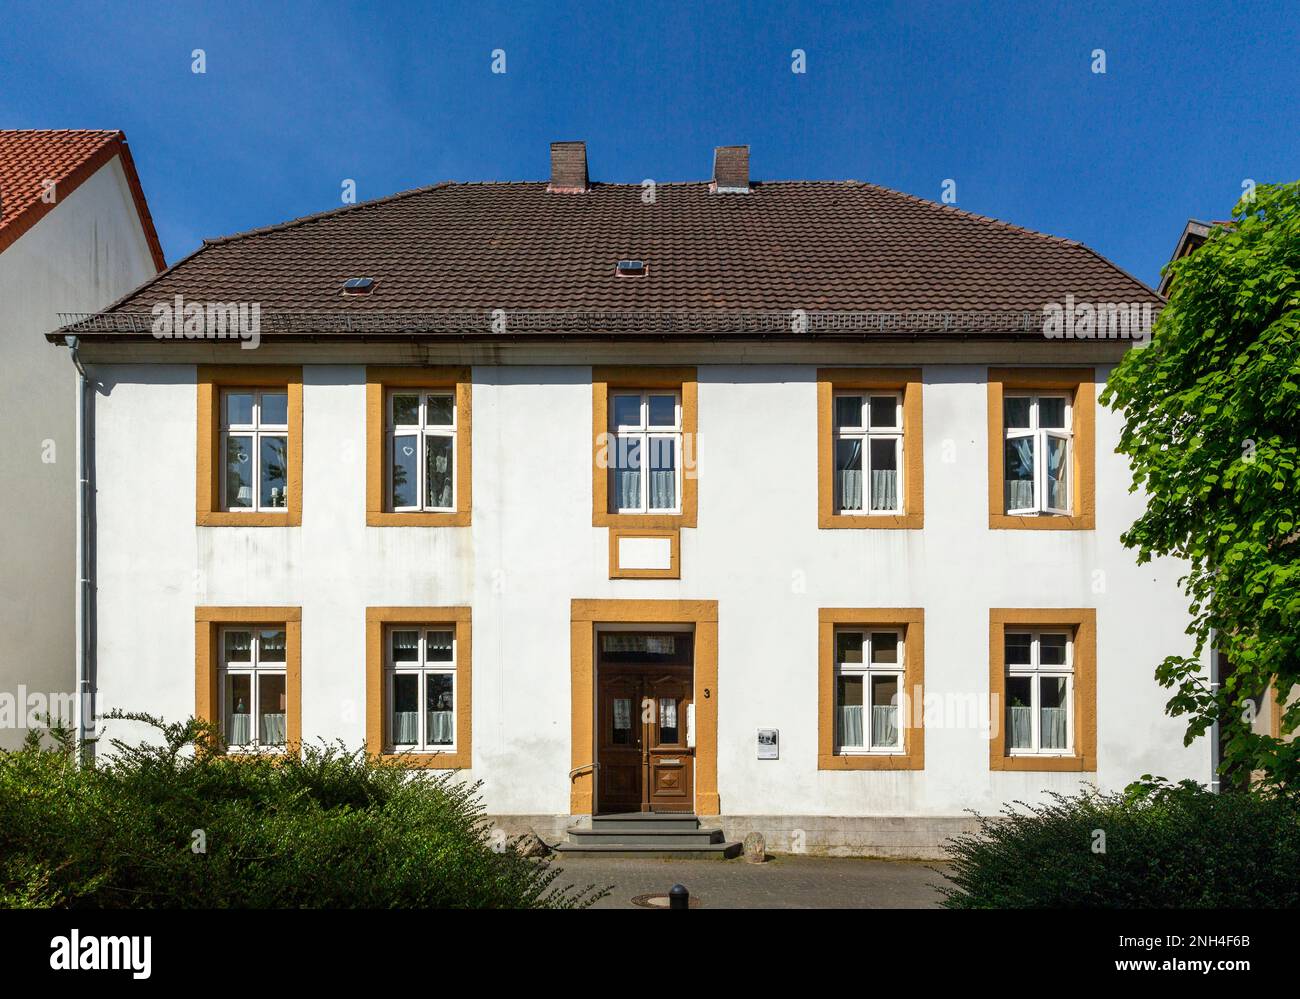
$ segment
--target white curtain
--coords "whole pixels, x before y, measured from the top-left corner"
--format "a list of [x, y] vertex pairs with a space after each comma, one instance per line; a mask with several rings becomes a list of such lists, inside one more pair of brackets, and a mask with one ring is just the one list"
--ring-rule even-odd
[[615, 730], [626, 730], [631, 728], [631, 700], [624, 698], [615, 698], [613, 705], [613, 724]]
[[[1032, 438], [1024, 437], [1007, 441], [1006, 500], [1008, 510], [1029, 509], [1034, 508], [1033, 481], [1034, 443]], [[1012, 474], [1017, 471], [1028, 475], [1028, 478], [1012, 478]]]
[[453, 740], [453, 713], [449, 711], [429, 711], [427, 715], [428, 743], [433, 744], [443, 744], [450, 745]]
[[639, 469], [614, 469], [616, 501], [619, 509], [635, 509], [641, 507]]
[[863, 710], [861, 705], [852, 705], [839, 707], [839, 745], [843, 747], [859, 747], [864, 746]]
[[264, 745], [283, 745], [286, 740], [286, 715], [282, 713], [265, 713], [260, 716], [259, 733], [259, 744]]
[[659, 702], [660, 724], [661, 728], [675, 728], [677, 725], [677, 703], [675, 699], [669, 698], [661, 698]]
[[837, 448], [837, 462], [841, 467], [837, 468], [839, 501], [839, 509], [844, 510], [861, 510], [863, 497], [862, 486], [862, 440], [853, 440], [848, 455], [840, 447], [849, 441], [841, 441]]
[[1058, 438], [1047, 437], [1047, 506], [1063, 510], [1066, 504], [1065, 459], [1068, 450], [1065, 441]]
[[1067, 720], [1065, 707], [1043, 707], [1040, 713], [1041, 739], [1041, 748], [1048, 749], [1065, 749], [1067, 745]]
[[676, 507], [676, 476], [674, 468], [665, 470], [650, 470], [650, 507], [657, 509], [670, 509]]
[[427, 484], [429, 506], [448, 507], [452, 505], [451, 438], [438, 435], [428, 437], [426, 441], [427, 455]]
[[872, 745], [876, 747], [896, 746], [898, 741], [897, 718], [897, 705], [872, 705]]
[[393, 743], [400, 745], [412, 745], [418, 741], [418, 712], [412, 711], [394, 712], [393, 721]]
[[897, 510], [897, 470], [892, 469], [882, 470], [872, 469], [871, 474], [871, 507], [872, 511]]
[[227, 744], [233, 746], [241, 746], [251, 744], [251, 715], [246, 712], [241, 713], [232, 713], [229, 717], [228, 731], [226, 737]]
[[1010, 739], [1009, 748], [1024, 749], [1032, 748], [1032, 707], [1026, 706], [1012, 706], [1008, 708], [1009, 716], [1008, 724]]

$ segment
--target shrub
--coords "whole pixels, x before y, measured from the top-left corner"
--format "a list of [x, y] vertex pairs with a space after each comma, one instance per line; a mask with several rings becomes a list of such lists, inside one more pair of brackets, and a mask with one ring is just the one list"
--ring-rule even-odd
[[[980, 831], [951, 839], [952, 867], [945, 873], [953, 886], [942, 888], [947, 908], [1293, 908], [1300, 905], [1300, 810], [1294, 797], [1243, 792], [1215, 794], [1188, 780], [1175, 785], [1148, 776], [1122, 793], [1051, 794], [1047, 804], [1016, 803], [999, 818], [979, 817]], [[1104, 834], [1104, 852], [1093, 852], [1100, 834]]]
[[492, 848], [476, 785], [457, 782], [453, 775], [407, 769], [334, 746], [304, 747], [299, 757], [227, 756], [210, 751], [210, 731], [203, 723], [167, 724], [146, 716], [128, 716], [158, 726], [166, 738], [163, 746], [113, 744], [118, 752], [96, 766], [75, 766], [65, 733], [52, 750], [33, 737], [21, 751], [0, 754], [0, 907], [282, 908], [287, 907], [448, 907], [575, 908], [591, 904], [602, 893], [552, 886], [560, 872], [547, 862], [524, 858], [509, 845], [500, 853]]

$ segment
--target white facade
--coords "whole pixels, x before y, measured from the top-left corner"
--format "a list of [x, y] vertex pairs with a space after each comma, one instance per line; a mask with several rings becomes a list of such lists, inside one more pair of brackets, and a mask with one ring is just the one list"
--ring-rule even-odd
[[0, 391], [6, 431], [0, 436], [0, 459], [5, 485], [0, 494], [0, 544], [5, 570], [0, 576], [0, 692], [17, 702], [12, 725], [0, 725], [0, 749], [18, 745], [26, 733], [27, 705], [53, 707], [53, 695], [71, 695], [75, 680], [74, 632], [76, 492], [75, 416], [77, 375], [65, 349], [51, 345], [43, 335], [60, 326], [59, 312], [91, 312], [108, 305], [156, 273], [156, 267], [120, 157], [113, 157], [0, 254]]
[[[1118, 540], [1142, 509], [1123, 458], [1113, 453], [1121, 418], [1097, 408], [1095, 531], [989, 530], [986, 368], [1013, 360], [1008, 348], [989, 347], [988, 357], [932, 346], [909, 356], [856, 348], [855, 365], [923, 363], [925, 521], [923, 530], [818, 530], [816, 361], [806, 351], [780, 363], [759, 363], [665, 346], [658, 364], [698, 364], [698, 527], [681, 531], [681, 579], [610, 579], [607, 529], [592, 527], [591, 370], [571, 349], [554, 352], [567, 363], [500, 363], [511, 356], [483, 348], [473, 363], [473, 508], [470, 528], [367, 527], [365, 363], [304, 364], [302, 527], [196, 527], [196, 368], [193, 363], [129, 362], [126, 348], [101, 348], [96, 403], [98, 709], [147, 710], [175, 720], [195, 713], [195, 606], [288, 605], [302, 608], [302, 735], [360, 746], [365, 742], [365, 620], [370, 606], [470, 606], [473, 620], [473, 765], [466, 778], [482, 779], [486, 811], [553, 831], [570, 810], [570, 601], [575, 598], [697, 599], [718, 601], [718, 788], [722, 822], [783, 837], [791, 828], [838, 827], [808, 846], [840, 852], [923, 852], [926, 820], [956, 820], [967, 808], [994, 814], [1004, 802], [1091, 783], [1114, 790], [1145, 773], [1210, 780], [1209, 743], [1182, 746], [1183, 721], [1167, 717], [1153, 668], [1166, 655], [1189, 650], [1178, 563], [1139, 565]], [[818, 770], [818, 609], [834, 607], [920, 607], [926, 612], [926, 696], [989, 704], [989, 608], [1091, 607], [1097, 610], [1097, 768], [1094, 774], [991, 771], [985, 718], [926, 722], [924, 770]], [[885, 848], [868, 823], [898, 817], [919, 845]], [[758, 728], [780, 729], [780, 759], [756, 759]], [[111, 735], [142, 734], [118, 723]]]

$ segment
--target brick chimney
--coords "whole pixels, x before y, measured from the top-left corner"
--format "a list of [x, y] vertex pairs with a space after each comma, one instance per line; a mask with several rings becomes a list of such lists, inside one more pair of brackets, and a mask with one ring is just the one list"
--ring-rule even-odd
[[749, 176], [749, 146], [721, 146], [715, 148], [712, 183], [709, 190], [714, 193], [750, 193]]
[[552, 142], [550, 148], [551, 175], [548, 192], [565, 194], [586, 193], [589, 189], [585, 142], [580, 141]]

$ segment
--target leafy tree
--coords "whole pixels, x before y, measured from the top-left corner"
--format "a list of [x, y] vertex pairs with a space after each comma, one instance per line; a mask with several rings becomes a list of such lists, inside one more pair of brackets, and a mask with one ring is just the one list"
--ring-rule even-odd
[[[1171, 296], [1156, 323], [1151, 346], [1129, 351], [1111, 375], [1101, 401], [1125, 410], [1126, 424], [1117, 450], [1131, 458], [1135, 482], [1150, 494], [1147, 509], [1122, 538], [1143, 563], [1158, 555], [1185, 559], [1191, 567], [1182, 581], [1189, 598], [1196, 655], [1167, 657], [1155, 672], [1160, 684], [1175, 691], [1166, 708], [1172, 716], [1188, 715], [1187, 744], [1218, 720], [1223, 724], [1225, 773], [1259, 771], [1266, 786], [1300, 791], [1300, 742], [1253, 734], [1249, 722], [1266, 691], [1289, 692], [1300, 679], [1300, 182], [1262, 186], [1235, 207], [1232, 222], [1216, 228], [1201, 249], [1174, 263]], [[1232, 668], [1219, 690], [1210, 688], [1198, 658], [1211, 644], [1225, 654]], [[1300, 703], [1292, 703], [1280, 721], [1284, 737], [1300, 725]]]

